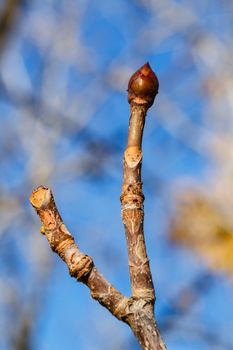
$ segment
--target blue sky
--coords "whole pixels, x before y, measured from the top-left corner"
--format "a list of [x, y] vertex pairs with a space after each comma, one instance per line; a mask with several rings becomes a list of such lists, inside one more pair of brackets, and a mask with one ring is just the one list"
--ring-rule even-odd
[[[204, 59], [205, 42], [208, 51], [210, 38], [214, 49], [219, 44], [227, 51], [232, 35], [230, 24], [232, 13], [231, 5], [218, 1], [122, 1], [35, 1], [24, 5], [1, 56], [0, 69], [1, 96], [0, 100], [1, 136], [0, 143], [3, 163], [0, 179], [2, 195], [14, 199], [14, 215], [1, 235], [3, 248], [15, 244], [14, 259], [20, 271], [10, 282], [24, 294], [21, 281], [29, 295], [37, 290], [41, 295], [39, 312], [33, 327], [32, 340], [33, 350], [60, 350], [74, 348], [82, 350], [127, 349], [139, 349], [128, 328], [91, 299], [87, 289], [70, 278], [66, 266], [49, 249], [44, 237], [39, 236], [39, 222], [27, 201], [33, 186], [44, 184], [52, 187], [60, 213], [82, 250], [91, 256], [102, 273], [126, 295], [130, 295], [126, 245], [120, 214], [120, 197], [122, 177], [122, 159], [127, 136], [129, 113], [126, 90], [128, 77], [148, 60], [160, 80], [160, 89], [154, 105], [148, 113], [143, 142], [143, 175], [145, 199], [145, 233], [157, 297], [156, 312], [158, 323], [162, 322], [170, 301], [186, 286], [206, 271], [206, 266], [193, 254], [181, 247], [172, 245], [168, 238], [169, 219], [173, 207], [173, 192], [184, 177], [201, 185], [211, 165], [207, 154], [202, 152], [203, 136], [191, 130], [211, 130], [205, 119], [210, 103], [205, 94], [205, 82], [212, 77], [214, 68], [219, 69], [214, 56]], [[233, 339], [229, 332], [232, 327], [232, 285], [225, 276], [215, 276], [206, 296], [201, 292], [197, 301], [185, 315], [176, 320], [171, 331], [163, 333], [169, 350], [196, 349], [204, 350], [212, 348], [200, 331], [217, 329], [219, 339], [225, 339], [233, 347]], [[8, 257], [0, 262], [1, 280], [6, 281]], [[50, 276], [42, 282], [36, 274], [44, 271]], [[22, 298], [26, 309], [31, 307], [25, 294]], [[1, 320], [0, 327], [4, 330], [6, 324]], [[3, 343], [2, 348], [8, 350], [10, 346]], [[198, 129], [189, 129], [192, 124]]]

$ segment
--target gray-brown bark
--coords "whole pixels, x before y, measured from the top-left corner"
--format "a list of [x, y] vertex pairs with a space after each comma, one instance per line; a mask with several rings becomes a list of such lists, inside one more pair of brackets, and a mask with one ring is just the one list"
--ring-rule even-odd
[[81, 252], [73, 237], [67, 229], [62, 220], [55, 203], [51, 190], [41, 186], [34, 190], [30, 198], [31, 203], [37, 212], [42, 222], [41, 233], [45, 235], [49, 243], [52, 250], [58, 254], [68, 267], [70, 275], [88, 286], [92, 297], [96, 299], [112, 313], [112, 314], [118, 318], [122, 317], [117, 315], [124, 313], [121, 305], [124, 305], [127, 299], [108, 282], [98, 271], [94, 265], [92, 258]]
[[141, 105], [133, 104], [131, 107], [131, 113], [129, 129], [128, 142], [124, 156], [124, 176], [121, 199], [122, 205], [122, 217], [125, 228], [128, 249], [129, 265], [132, 290], [132, 295], [135, 297], [149, 299], [153, 304], [155, 299], [152, 278], [149, 266], [149, 262], [146, 251], [143, 229], [143, 219], [144, 213], [143, 206], [144, 196], [142, 191], [141, 172], [141, 163], [142, 159], [141, 142], [146, 113], [146, 109], [145, 105]]
[[144, 124], [147, 110], [152, 105], [158, 90], [158, 81], [148, 63], [137, 71], [130, 79], [128, 99], [131, 106], [131, 112], [127, 145], [124, 157], [124, 176], [121, 199], [122, 205], [122, 217], [125, 228], [127, 243], [130, 275], [132, 291], [132, 295], [129, 299], [123, 295], [108, 282], [98, 271], [94, 265], [92, 258], [80, 251], [72, 236], [67, 229], [62, 220], [55, 203], [51, 190], [45, 187], [41, 186], [33, 191], [30, 200], [42, 222], [41, 233], [45, 234], [52, 250], [58, 254], [67, 265], [71, 276], [83, 283], [90, 289], [91, 296], [110, 311], [117, 318], [128, 324], [137, 338], [143, 350], [166, 350], [155, 321], [154, 312], [155, 295], [144, 238], [143, 223], [144, 211], [143, 206], [144, 196], [142, 192], [141, 172], [142, 152], [141, 147]]
[[154, 311], [155, 293], [148, 259], [146, 249], [143, 226], [144, 216], [144, 209], [143, 205], [144, 197], [142, 190], [141, 174], [142, 154], [142, 140], [143, 132], [147, 110], [151, 106], [158, 91], [158, 80], [147, 63], [137, 71], [132, 77], [129, 82], [129, 92], [128, 99], [131, 106], [131, 112], [129, 125], [127, 146], [124, 155], [124, 173], [121, 198], [122, 208], [122, 219], [124, 224], [128, 250], [128, 257], [133, 300], [137, 300], [140, 306], [138, 312], [134, 313], [135, 317], [131, 326], [141, 345], [142, 349], [147, 350], [152, 349], [161, 350], [166, 348], [161, 338], [155, 322]]

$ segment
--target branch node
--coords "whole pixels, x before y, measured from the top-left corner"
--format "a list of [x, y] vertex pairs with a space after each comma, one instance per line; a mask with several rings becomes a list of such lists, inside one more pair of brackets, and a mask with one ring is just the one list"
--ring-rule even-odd
[[[94, 266], [93, 260], [88, 255], [84, 255], [76, 261], [72, 263], [69, 267], [69, 271], [71, 276], [76, 278], [79, 281], [81, 281], [89, 275]], [[71, 259], [71, 263], [72, 261], [74, 259]]]
[[40, 228], [40, 233], [43, 235], [45, 235], [45, 227], [42, 225]]
[[130, 299], [126, 297], [123, 297], [120, 301], [116, 306], [116, 308], [114, 310], [114, 315], [119, 319], [124, 320], [129, 312], [129, 305]]
[[132, 146], [127, 148], [124, 154], [124, 158], [130, 168], [135, 168], [141, 162], [142, 158], [142, 151], [136, 146]]

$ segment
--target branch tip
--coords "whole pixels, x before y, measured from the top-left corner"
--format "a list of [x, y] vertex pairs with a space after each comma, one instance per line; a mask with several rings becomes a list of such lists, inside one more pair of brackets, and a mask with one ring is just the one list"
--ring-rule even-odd
[[39, 186], [38, 188], [34, 189], [30, 197], [30, 202], [35, 209], [42, 209], [46, 207], [49, 203], [51, 198], [51, 191], [50, 189], [43, 186]]
[[148, 62], [147, 62], [134, 73], [131, 77], [128, 84], [128, 103], [134, 102], [138, 104], [146, 104], [151, 107], [158, 92], [159, 84], [158, 78], [151, 68]]

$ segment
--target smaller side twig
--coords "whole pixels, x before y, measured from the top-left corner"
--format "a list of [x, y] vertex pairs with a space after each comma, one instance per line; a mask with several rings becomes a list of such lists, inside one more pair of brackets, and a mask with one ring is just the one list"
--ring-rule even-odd
[[116, 317], [121, 320], [125, 317], [127, 307], [128, 299], [110, 284], [98, 271], [94, 265], [92, 258], [80, 251], [80, 250], [74, 239], [64, 224], [56, 206], [53, 196], [52, 191], [48, 188], [40, 186], [32, 192], [30, 199], [31, 204], [35, 209], [40, 218], [43, 225], [41, 228], [41, 233], [45, 235], [49, 243], [52, 250], [58, 254], [68, 267], [70, 275], [86, 285], [90, 290], [92, 298], [96, 299], [101, 304], [105, 307]]

